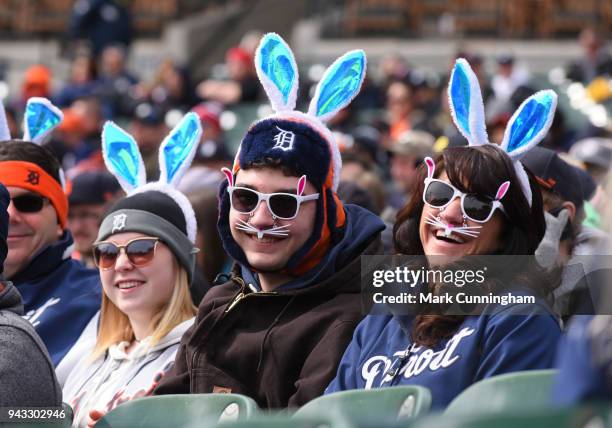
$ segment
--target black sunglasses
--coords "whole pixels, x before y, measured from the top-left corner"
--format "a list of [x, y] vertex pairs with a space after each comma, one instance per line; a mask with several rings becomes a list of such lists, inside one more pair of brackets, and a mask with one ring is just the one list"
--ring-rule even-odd
[[48, 201], [48, 198], [32, 193], [28, 193], [11, 198], [13, 204], [16, 210], [23, 213], [35, 213], [41, 211], [44, 206], [46, 201]]

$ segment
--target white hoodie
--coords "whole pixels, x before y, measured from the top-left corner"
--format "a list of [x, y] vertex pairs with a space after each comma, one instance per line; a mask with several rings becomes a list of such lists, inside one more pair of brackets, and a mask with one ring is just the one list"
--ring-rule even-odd
[[137, 398], [150, 395], [161, 379], [172, 367], [183, 334], [194, 322], [193, 318], [178, 325], [152, 348], [149, 347], [150, 337], [145, 339], [134, 348], [129, 354], [124, 353], [129, 342], [122, 342], [111, 346], [105, 356], [101, 357], [94, 361], [90, 361], [90, 355], [85, 355], [69, 374], [63, 389], [63, 400], [71, 405], [74, 411], [73, 427], [86, 427], [89, 411], [93, 409], [98, 409], [108, 412], [124, 402]]

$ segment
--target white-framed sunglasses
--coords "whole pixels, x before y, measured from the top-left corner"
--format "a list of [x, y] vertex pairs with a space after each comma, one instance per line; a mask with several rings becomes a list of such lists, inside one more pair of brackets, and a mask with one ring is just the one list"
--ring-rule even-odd
[[262, 193], [249, 188], [229, 185], [227, 188], [230, 198], [231, 207], [238, 212], [242, 214], [250, 214], [254, 212], [262, 201], [265, 201], [268, 209], [274, 217], [284, 220], [290, 220], [295, 218], [298, 214], [301, 203], [320, 199], [318, 193], [303, 196], [289, 193]]
[[456, 197], [460, 197], [461, 201], [461, 209], [464, 216], [473, 221], [479, 223], [484, 223], [490, 220], [497, 208], [505, 213], [501, 200], [507, 191], [510, 183], [509, 181], [504, 182], [498, 189], [495, 198], [492, 198], [471, 193], [467, 194], [459, 190], [450, 183], [441, 180], [427, 177], [424, 181], [425, 185], [423, 193], [423, 201], [429, 206], [433, 208], [442, 209], [449, 205]]

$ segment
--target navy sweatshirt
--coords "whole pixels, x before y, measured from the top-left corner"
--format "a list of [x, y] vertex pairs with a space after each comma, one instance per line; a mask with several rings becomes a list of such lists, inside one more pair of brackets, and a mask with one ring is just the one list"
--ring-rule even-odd
[[56, 367], [76, 341], [91, 318], [99, 311], [101, 303], [101, 287], [98, 271], [84, 267], [80, 262], [70, 258], [73, 247], [72, 237], [67, 230], [60, 239], [45, 249], [31, 261], [29, 265], [11, 278], [23, 299], [25, 318], [29, 320], [45, 344], [54, 365]]
[[577, 315], [573, 317], [567, 332], [559, 343], [556, 365], [559, 371], [554, 387], [553, 399], [557, 404], [565, 406], [574, 405], [587, 401], [609, 401], [612, 397], [612, 384], [609, 373], [612, 366], [612, 355], [609, 344], [612, 339], [612, 318], [606, 315], [598, 316]]
[[537, 302], [531, 305], [489, 306], [485, 311], [488, 315], [466, 317], [453, 336], [440, 342], [435, 348], [431, 349], [413, 344], [410, 335], [413, 320], [411, 316], [369, 315], [359, 324], [339, 366], [337, 376], [326, 389], [325, 394], [350, 389], [364, 389], [413, 384], [428, 387], [432, 393], [432, 409], [442, 409], [468, 386], [487, 377], [515, 371], [552, 368], [556, 346], [561, 333], [558, 322], [545, 305]]

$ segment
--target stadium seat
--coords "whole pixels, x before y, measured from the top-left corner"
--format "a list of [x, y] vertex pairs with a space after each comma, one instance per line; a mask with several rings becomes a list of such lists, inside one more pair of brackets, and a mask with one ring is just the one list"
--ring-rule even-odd
[[124, 403], [107, 414], [96, 424], [97, 428], [111, 427], [116, 428], [135, 428], [142, 427], [153, 428], [158, 427], [162, 428], [182, 426], [191, 424], [195, 421], [210, 421], [209, 425], [222, 420], [230, 421], [249, 417], [258, 411], [257, 404], [251, 398], [237, 394], [189, 394], [185, 395], [168, 395], [142, 398]]
[[431, 414], [410, 424], [410, 428], [513, 428], [517, 427], [526, 428], [547, 428], [612, 427], [612, 415], [609, 404], [600, 403], [583, 405], [573, 408], [554, 408], [543, 410], [534, 410], [519, 412], [515, 410], [497, 414], [476, 414], [472, 415], [464, 414], [457, 415], [439, 414]]
[[466, 389], [453, 400], [448, 406], [445, 413], [451, 415], [494, 413], [509, 411], [522, 411], [550, 408], [551, 389], [556, 370], [534, 370], [518, 372], [496, 376], [477, 382]]
[[410, 385], [412, 386], [401, 386], [369, 390], [352, 390], [339, 392], [314, 399], [297, 410], [295, 417], [315, 417], [325, 415], [337, 415], [351, 422], [367, 423], [369, 421], [377, 421], [381, 424], [385, 421], [393, 422], [399, 420], [412, 419], [428, 412], [431, 404], [431, 392], [425, 387]]
[[62, 404], [62, 408], [65, 412], [66, 418], [65, 416], [66, 426], [69, 427], [73, 424], [72, 423], [73, 417], [74, 415], [72, 407], [67, 403], [63, 402]]
[[[285, 413], [269, 413], [257, 415], [247, 420], [242, 420], [231, 422], [220, 422], [215, 428], [355, 428], [350, 424], [342, 418], [335, 418], [323, 415], [316, 417], [301, 417], [293, 418]], [[183, 428], [202, 428], [203, 424], [195, 424]]]

